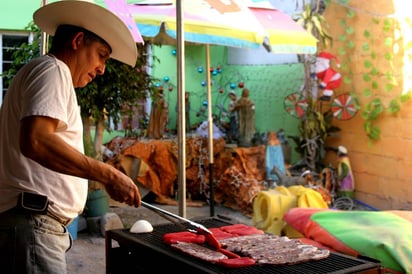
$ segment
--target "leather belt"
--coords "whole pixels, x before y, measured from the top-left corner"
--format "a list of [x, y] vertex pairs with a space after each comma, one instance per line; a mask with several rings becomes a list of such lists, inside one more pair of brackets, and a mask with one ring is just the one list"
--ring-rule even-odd
[[[46, 214], [36, 214], [38, 215], [46, 215], [51, 218], [55, 220], [65, 226], [67, 226], [75, 219], [65, 218], [61, 218], [57, 216], [49, 211], [48, 210]], [[14, 214], [31, 215], [36, 213], [24, 211], [22, 209], [18, 207], [15, 207], [11, 209], [7, 212]]]

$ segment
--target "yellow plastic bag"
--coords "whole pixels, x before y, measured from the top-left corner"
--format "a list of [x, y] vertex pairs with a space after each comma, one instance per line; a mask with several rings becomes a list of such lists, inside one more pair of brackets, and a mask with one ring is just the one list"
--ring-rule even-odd
[[267, 233], [278, 235], [285, 233], [290, 234], [297, 238], [298, 234], [292, 229], [286, 227], [286, 222], [283, 221], [283, 217], [290, 209], [295, 207], [310, 208], [328, 208], [327, 204], [322, 197], [320, 193], [310, 188], [298, 185], [300, 186], [291, 186], [287, 188], [284, 186], [279, 186], [274, 189], [259, 192], [253, 202], [253, 215], [252, 219], [254, 226], [265, 231]]
[[290, 209], [296, 206], [296, 197], [290, 193], [286, 187], [280, 186], [275, 189], [266, 191], [262, 191], [258, 193], [254, 200], [253, 205], [253, 212], [254, 212], [252, 220], [255, 226], [260, 229], [264, 230], [265, 232], [277, 235], [280, 235], [282, 230], [286, 223], [283, 221], [283, 217], [286, 212]]

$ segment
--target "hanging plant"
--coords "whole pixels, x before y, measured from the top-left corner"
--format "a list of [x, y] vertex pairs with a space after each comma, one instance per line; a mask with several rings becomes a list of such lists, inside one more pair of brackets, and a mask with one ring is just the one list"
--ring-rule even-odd
[[[389, 95], [398, 84], [394, 75], [394, 71], [395, 67], [393, 63], [395, 59], [393, 52], [394, 43], [393, 32], [398, 29], [396, 18], [372, 18], [370, 26], [361, 30], [357, 30], [353, 21], [356, 14], [355, 10], [349, 7], [350, 0], [341, 0], [337, 2], [346, 7], [346, 16], [340, 22], [343, 32], [337, 37], [341, 43], [338, 49], [338, 52], [342, 60], [346, 60], [346, 63], [342, 64], [342, 70], [346, 70], [343, 80], [345, 84], [351, 85], [355, 74], [350, 65], [353, 62], [350, 53], [357, 49], [353, 37], [356, 33], [362, 31], [364, 41], [358, 46], [364, 59], [363, 64], [363, 72], [361, 78], [365, 84], [362, 93], [363, 96], [370, 99], [370, 101], [365, 101], [361, 107], [361, 115], [364, 120], [364, 130], [366, 134], [371, 141], [375, 141], [379, 139], [381, 134], [381, 130], [377, 124], [378, 119], [386, 112], [392, 115], [394, 115], [400, 111], [402, 104], [411, 99], [410, 93], [392, 97], [386, 106], [378, 93], [383, 91]], [[380, 28], [383, 35], [373, 35], [373, 32]], [[387, 65], [382, 65], [382, 62], [387, 62]], [[382, 45], [385, 52], [382, 52]]]
[[319, 43], [326, 47], [326, 48], [332, 46], [332, 42], [333, 40], [331, 36], [327, 31], [325, 27], [327, 27], [327, 23], [320, 10], [320, 6], [322, 1], [316, 0], [316, 9], [313, 9], [311, 4], [305, 4], [303, 12], [297, 17], [296, 22], [300, 25], [304, 27], [308, 32], [312, 34], [319, 39]]
[[[314, 75], [313, 66], [316, 60], [316, 56], [312, 55], [304, 55], [300, 57], [303, 61], [305, 77], [305, 82], [304, 87], [301, 93], [306, 98], [305, 103], [305, 111], [304, 115], [300, 115], [300, 122], [298, 127], [300, 136], [289, 136], [296, 144], [296, 151], [301, 155], [305, 165], [313, 171], [319, 171], [322, 167], [322, 161], [325, 154], [325, 139], [333, 133], [340, 130], [336, 127], [332, 127], [331, 123], [333, 118], [331, 111], [322, 111], [316, 95], [315, 97], [312, 90], [317, 90], [318, 85]], [[318, 39], [318, 47], [322, 47], [326, 48], [332, 45], [333, 40], [327, 30], [328, 25], [322, 14], [323, 10], [323, 1], [318, 0], [313, 3], [305, 4], [303, 12], [295, 17], [296, 22], [301, 25], [309, 32]]]

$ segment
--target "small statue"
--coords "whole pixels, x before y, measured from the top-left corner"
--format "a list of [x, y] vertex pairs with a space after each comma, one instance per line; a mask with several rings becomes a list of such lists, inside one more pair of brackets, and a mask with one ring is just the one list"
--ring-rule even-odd
[[339, 146], [338, 149], [337, 153], [338, 157], [338, 186], [339, 184], [338, 192], [338, 196], [344, 196], [352, 198], [356, 198], [354, 196], [355, 187], [355, 183], [351, 168], [350, 159], [349, 161], [348, 153], [347, 149], [343, 146]]
[[190, 118], [190, 108], [191, 110], [190, 101], [190, 94], [189, 92], [185, 92], [185, 109], [186, 127], [186, 132], [189, 132], [191, 127]]
[[[185, 129], [187, 134], [189, 132], [191, 128], [190, 117], [190, 108], [191, 110], [190, 101], [190, 92], [186, 91], [185, 94], [185, 123], [186, 127]], [[178, 129], [178, 120], [176, 120], [176, 129]], [[176, 104], [176, 111], [178, 111], [178, 107]]]
[[148, 129], [148, 137], [152, 139], [159, 139], [163, 138], [164, 130], [166, 126], [168, 118], [168, 105], [165, 99], [164, 100], [163, 92], [159, 91], [156, 97], [153, 99], [152, 104], [149, 122]]
[[237, 112], [238, 116], [239, 129], [238, 133], [239, 133], [238, 145], [242, 147], [247, 147], [251, 146], [252, 138], [254, 137], [256, 129], [255, 128], [255, 105], [253, 101], [249, 97], [249, 90], [245, 87], [242, 92], [241, 98], [236, 102], [234, 110]]
[[229, 99], [230, 97], [229, 110], [229, 127], [228, 142], [231, 143], [238, 140], [238, 116], [236, 110], [235, 112], [235, 107], [237, 100], [237, 96], [235, 92], [231, 90], [228, 94]]

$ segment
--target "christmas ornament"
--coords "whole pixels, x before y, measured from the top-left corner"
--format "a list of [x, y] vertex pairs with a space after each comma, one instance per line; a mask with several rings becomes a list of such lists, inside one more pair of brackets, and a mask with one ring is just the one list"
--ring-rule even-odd
[[319, 83], [319, 87], [323, 90], [322, 95], [320, 99], [325, 101], [329, 101], [334, 92], [334, 90], [340, 86], [342, 81], [341, 75], [329, 65], [332, 58], [337, 62], [337, 67], [341, 67], [340, 66], [338, 59], [333, 55], [327, 52], [320, 52], [318, 55], [315, 66], [315, 70]]
[[299, 118], [303, 117], [306, 113], [307, 107], [308, 106], [307, 99], [300, 93], [293, 93], [284, 98], [284, 108], [286, 112], [295, 117]]
[[331, 105], [331, 110], [335, 118], [339, 120], [348, 120], [355, 116], [358, 110], [357, 105], [354, 99], [349, 93], [345, 93], [338, 96], [334, 99]]

